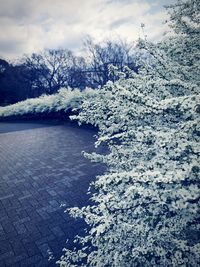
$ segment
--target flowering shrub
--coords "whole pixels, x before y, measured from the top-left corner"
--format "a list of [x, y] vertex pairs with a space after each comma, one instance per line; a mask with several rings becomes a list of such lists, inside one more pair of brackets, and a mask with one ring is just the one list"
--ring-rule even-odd
[[[82, 105], [80, 115], [71, 117], [81, 122], [85, 122], [98, 126], [99, 130], [96, 146], [103, 142], [107, 144], [110, 152], [106, 155], [84, 153], [91, 160], [107, 163], [108, 169], [106, 173], [98, 177], [92, 185], [91, 198], [94, 204], [81, 208], [72, 208], [68, 211], [74, 218], [79, 217], [83, 218], [90, 227], [83, 237], [77, 236], [75, 240], [80, 245], [72, 250], [66, 248], [63, 255], [58, 262], [61, 266], [93, 266], [97, 267], [110, 266], [116, 267], [145, 266], [200, 266], [200, 244], [199, 203], [200, 199], [199, 188], [199, 159], [200, 147], [199, 143], [200, 129], [199, 119], [200, 107], [199, 80], [196, 70], [197, 65], [193, 58], [199, 44], [199, 29], [196, 22], [199, 9], [199, 1], [195, 0], [180, 1], [171, 9], [171, 22], [176, 34], [159, 44], [154, 44], [143, 41], [138, 42], [139, 49], [145, 49], [151, 59], [152, 64], [147, 64], [139, 59], [141, 69], [138, 75], [126, 67], [123, 72], [118, 72], [115, 67], [110, 66], [110, 73], [114, 72], [120, 79], [115, 82], [110, 82], [98, 91], [93, 98], [85, 100]], [[192, 46], [188, 55], [184, 44], [188, 42]], [[183, 52], [181, 60], [176, 48]], [[193, 30], [189, 31], [189, 25]]]
[[92, 89], [88, 88], [83, 91], [81, 91], [77, 89], [72, 90], [72, 89], [61, 88], [58, 92], [57, 94], [49, 95], [42, 95], [42, 96], [38, 98], [28, 99], [24, 101], [19, 102], [15, 104], [6, 106], [7, 107], [0, 107], [0, 117], [4, 117], [16, 115], [32, 114], [39, 113], [47, 112], [65, 110], [63, 111], [78, 109], [80, 108], [80, 106], [84, 99], [92, 97], [95, 93], [96, 92]]

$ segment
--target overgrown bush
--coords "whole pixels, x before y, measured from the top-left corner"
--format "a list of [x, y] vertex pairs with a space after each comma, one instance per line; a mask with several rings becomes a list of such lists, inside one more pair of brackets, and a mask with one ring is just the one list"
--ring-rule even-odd
[[19, 102], [15, 104], [6, 106], [4, 107], [0, 107], [0, 117], [4, 117], [21, 115], [30, 114], [35, 114], [47, 112], [67, 111], [70, 110], [79, 109], [81, 104], [82, 103], [84, 99], [91, 98], [95, 94], [95, 90], [88, 88], [83, 91], [81, 91], [78, 89], [71, 89], [61, 88], [58, 92], [58, 93], [51, 95], [42, 95], [41, 97], [37, 98], [28, 99], [24, 101]]

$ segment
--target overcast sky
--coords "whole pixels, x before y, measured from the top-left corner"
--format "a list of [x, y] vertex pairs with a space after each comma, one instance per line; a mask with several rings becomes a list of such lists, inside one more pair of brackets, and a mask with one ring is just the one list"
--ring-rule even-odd
[[37, 52], [45, 48], [66, 48], [77, 51], [81, 48], [84, 39], [88, 34], [98, 42], [106, 38], [114, 38], [117, 36], [128, 41], [136, 40], [142, 34], [140, 28], [141, 23], [145, 23], [145, 31], [149, 39], [158, 40], [166, 29], [166, 25], [162, 24], [166, 17], [166, 12], [162, 5], [176, 2], [173, 0], [0, 0], [0, 58], [13, 59], [21, 56], [25, 53]]

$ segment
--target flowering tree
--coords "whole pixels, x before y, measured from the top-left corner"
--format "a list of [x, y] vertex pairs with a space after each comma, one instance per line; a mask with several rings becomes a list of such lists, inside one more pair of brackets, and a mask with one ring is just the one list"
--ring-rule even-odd
[[82, 217], [90, 227], [84, 237], [77, 237], [75, 241], [82, 245], [82, 248], [72, 250], [64, 249], [65, 253], [58, 262], [62, 266], [114, 266], [118, 267], [143, 266], [200, 266], [199, 219], [198, 212], [200, 195], [199, 194], [199, 117], [200, 109], [199, 80], [197, 74], [197, 53], [199, 46], [199, 1], [195, 0], [180, 1], [175, 5], [169, 7], [171, 16], [170, 24], [176, 34], [172, 37], [165, 39], [160, 44], [155, 44], [144, 41], [139, 41], [138, 46], [147, 51], [149, 62], [138, 59], [142, 67], [138, 75], [126, 67], [123, 72], [118, 72], [114, 67], [110, 66], [110, 73], [114, 72], [120, 79], [114, 83], [109, 82], [91, 99], [84, 101], [81, 113], [75, 118], [82, 122], [91, 123], [99, 127], [99, 132], [96, 144], [106, 143], [109, 149], [109, 154], [103, 155], [94, 153], [85, 155], [93, 161], [100, 161], [108, 165], [107, 173], [98, 177], [92, 186], [93, 190], [92, 198], [94, 204], [81, 209], [75, 208], [69, 209], [73, 217]]

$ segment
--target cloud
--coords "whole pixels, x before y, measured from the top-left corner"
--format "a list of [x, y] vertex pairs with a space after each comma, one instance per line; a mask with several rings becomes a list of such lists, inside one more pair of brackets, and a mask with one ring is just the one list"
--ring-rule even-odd
[[170, 1], [159, 0], [161, 1], [145, 0], [67, 0], [13, 0], [0, 0], [0, 57], [9, 58], [20, 57], [24, 53], [28, 53], [37, 52], [45, 48], [57, 48], [63, 47], [77, 51], [80, 47], [85, 36], [89, 35], [98, 41], [117, 35], [130, 41], [136, 40], [141, 35], [140, 26], [141, 22], [145, 24], [149, 39], [159, 39], [165, 29], [162, 23], [166, 15], [162, 8], [162, 4], [166, 4]]

